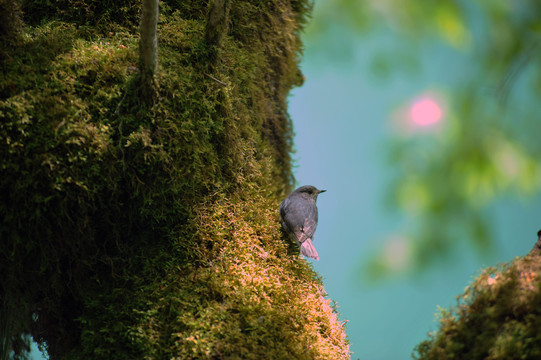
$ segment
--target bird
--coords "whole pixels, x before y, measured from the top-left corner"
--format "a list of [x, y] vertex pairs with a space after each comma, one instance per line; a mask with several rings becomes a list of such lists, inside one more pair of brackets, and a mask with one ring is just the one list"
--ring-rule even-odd
[[300, 253], [307, 257], [319, 260], [319, 256], [313, 244], [313, 240], [318, 222], [318, 210], [316, 204], [317, 198], [319, 194], [327, 190], [319, 190], [315, 187], [311, 185], [304, 185], [295, 190], [285, 199], [280, 203], [279, 210], [283, 229], [290, 238], [300, 246]]

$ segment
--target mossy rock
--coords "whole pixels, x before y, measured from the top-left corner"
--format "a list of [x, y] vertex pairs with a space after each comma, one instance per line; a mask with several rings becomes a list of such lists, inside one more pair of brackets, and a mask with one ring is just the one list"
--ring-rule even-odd
[[487, 268], [480, 274], [458, 299], [458, 305], [452, 309], [439, 311], [440, 325], [438, 330], [430, 335], [429, 339], [417, 345], [414, 358], [419, 359], [473, 359], [503, 360], [508, 359], [541, 359], [541, 255], [537, 252], [532, 253], [496, 268]]
[[236, 1], [231, 4], [229, 30], [217, 52], [203, 42], [208, 3], [204, 1], [162, 1], [159, 25], [159, 61], [157, 99], [152, 105], [138, 100], [138, 2], [60, 1], [22, 2], [24, 30], [18, 37], [2, 44], [2, 76], [0, 80], [0, 194], [0, 239], [0, 297], [9, 303], [11, 335], [31, 334], [40, 344], [46, 344], [52, 359], [203, 358], [349, 358], [349, 347], [343, 328], [316, 274], [279, 232], [278, 203], [292, 188], [291, 159], [293, 133], [286, 100], [290, 88], [303, 82], [297, 65], [301, 52], [299, 34], [311, 8], [309, 1]]

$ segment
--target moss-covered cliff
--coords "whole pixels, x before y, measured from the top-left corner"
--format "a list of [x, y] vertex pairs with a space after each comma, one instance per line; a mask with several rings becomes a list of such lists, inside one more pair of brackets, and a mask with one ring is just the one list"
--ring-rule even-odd
[[530, 254], [498, 267], [487, 268], [479, 275], [458, 299], [458, 305], [450, 310], [441, 310], [439, 330], [430, 334], [429, 339], [418, 345], [414, 358], [419, 359], [433, 360], [460, 359], [483, 359], [498, 360], [521, 359], [541, 359], [541, 253], [537, 249]]
[[12, 27], [1, 34], [0, 123], [0, 216], [0, 295], [10, 306], [12, 335], [31, 333], [38, 342], [46, 343], [52, 359], [189, 359], [222, 358], [277, 359], [350, 358], [345, 332], [315, 272], [280, 235], [277, 205], [292, 187], [291, 163], [292, 133], [286, 100], [290, 88], [303, 82], [297, 64], [301, 48], [299, 34], [311, 8], [309, 0], [231, 1], [228, 28], [218, 51], [205, 41], [208, 1], [160, 1], [158, 95], [152, 106], [138, 100], [138, 24], [140, 13], [139, 1], [45, 0], [21, 2], [22, 22], [14, 19]]

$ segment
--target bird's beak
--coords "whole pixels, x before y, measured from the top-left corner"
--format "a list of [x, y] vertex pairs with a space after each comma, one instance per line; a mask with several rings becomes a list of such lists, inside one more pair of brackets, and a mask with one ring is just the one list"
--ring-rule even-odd
[[321, 193], [326, 192], [326, 190], [318, 190], [318, 194]]

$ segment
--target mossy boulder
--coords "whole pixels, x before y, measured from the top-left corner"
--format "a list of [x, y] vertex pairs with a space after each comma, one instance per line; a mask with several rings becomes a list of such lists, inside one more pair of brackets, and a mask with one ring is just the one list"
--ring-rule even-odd
[[157, 99], [152, 105], [140, 100], [138, 87], [137, 28], [140, 13], [139, 1], [22, 1], [22, 34], [1, 41], [0, 116], [0, 199], [0, 296], [10, 310], [9, 332], [15, 340], [27, 332], [47, 347], [52, 359], [105, 359], [303, 358], [348, 359], [350, 350], [343, 329], [317, 275], [279, 231], [278, 203], [294, 185], [291, 171], [292, 127], [287, 111], [287, 93], [303, 80], [297, 66], [301, 51], [299, 34], [311, 8], [309, 1], [232, 1], [227, 32], [217, 50], [205, 44], [205, 24], [210, 3], [203, 1], [162, 1], [159, 25], [159, 59]]
[[541, 255], [537, 250], [524, 257], [517, 258], [510, 263], [485, 269], [473, 282], [458, 299], [458, 305], [450, 310], [441, 310], [439, 315], [440, 319], [439, 329], [417, 346], [414, 356], [417, 359], [436, 359], [440, 360], [451, 359], [488, 359], [493, 360], [516, 359], [541, 359]]

